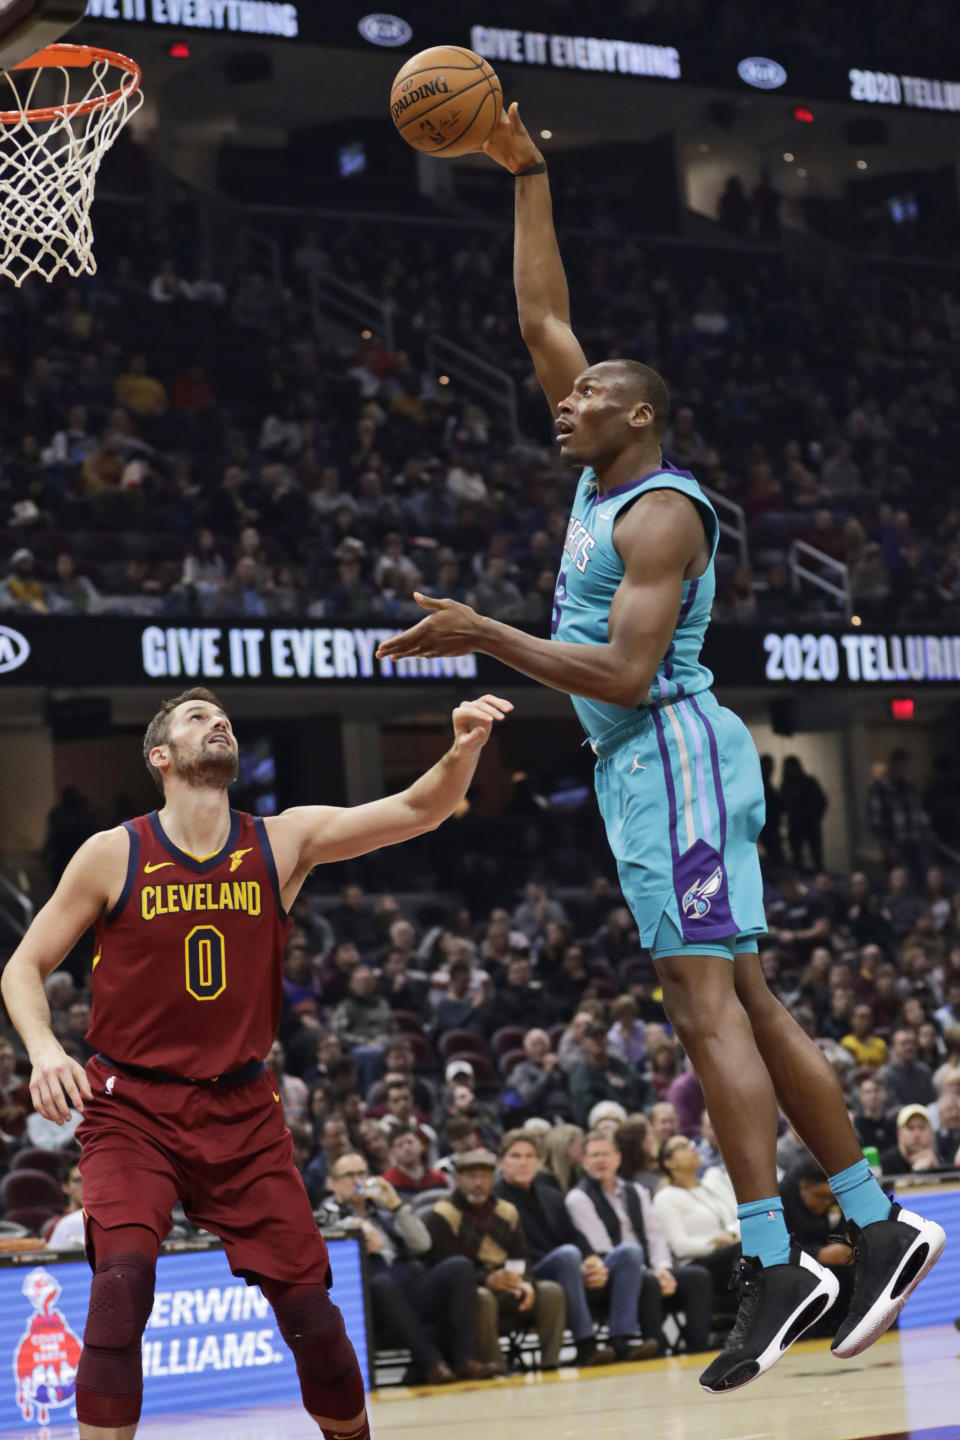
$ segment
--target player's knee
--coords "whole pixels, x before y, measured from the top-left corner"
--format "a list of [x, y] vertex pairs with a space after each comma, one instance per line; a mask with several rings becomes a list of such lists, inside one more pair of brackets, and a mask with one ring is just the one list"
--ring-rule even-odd
[[341, 1313], [332, 1302], [324, 1286], [299, 1287], [269, 1295], [281, 1334], [294, 1355], [305, 1408], [313, 1415], [336, 1416], [349, 1420], [363, 1412], [365, 1398], [362, 1379], [353, 1347], [347, 1335]]
[[142, 1388], [141, 1338], [152, 1308], [155, 1283], [155, 1263], [140, 1254], [121, 1252], [108, 1257], [98, 1264], [92, 1281], [83, 1348], [77, 1375], [77, 1414], [82, 1423], [103, 1428], [124, 1427], [136, 1423], [139, 1417]]
[[155, 1266], [143, 1256], [130, 1253], [111, 1256], [98, 1265], [91, 1284], [89, 1307], [84, 1336], [85, 1345], [98, 1350], [117, 1353], [136, 1349], [138, 1356], [141, 1337], [152, 1308], [155, 1283]]

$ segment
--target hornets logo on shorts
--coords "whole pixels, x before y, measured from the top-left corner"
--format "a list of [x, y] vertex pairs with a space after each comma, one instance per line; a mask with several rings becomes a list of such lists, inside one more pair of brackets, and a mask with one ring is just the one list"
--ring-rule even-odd
[[718, 866], [704, 882], [699, 879], [682, 897], [682, 908], [685, 915], [692, 918], [703, 918], [710, 913], [712, 897], [718, 893], [723, 883], [723, 874], [722, 867]]

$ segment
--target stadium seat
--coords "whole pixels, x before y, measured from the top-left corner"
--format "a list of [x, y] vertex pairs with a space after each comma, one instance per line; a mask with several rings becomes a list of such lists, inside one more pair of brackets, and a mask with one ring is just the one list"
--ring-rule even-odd
[[44, 1207], [47, 1213], [60, 1212], [65, 1208], [65, 1200], [59, 1184], [44, 1170], [13, 1169], [0, 1182], [0, 1201], [6, 1214], [13, 1209], [24, 1207]]
[[526, 1052], [521, 1048], [516, 1048], [502, 1053], [499, 1058], [499, 1063], [502, 1075], [506, 1078], [508, 1078], [515, 1066], [526, 1059]]
[[40, 1236], [47, 1243], [53, 1230], [60, 1219], [59, 1215], [53, 1215], [44, 1223], [40, 1230]]
[[5, 1219], [0, 1221], [0, 1240], [24, 1238], [30, 1233], [28, 1229], [25, 1225]]
[[24, 1206], [7, 1211], [4, 1218], [6, 1223], [22, 1228], [21, 1234], [39, 1236], [42, 1229], [48, 1220], [57, 1218], [62, 1211], [54, 1212], [49, 1208], [44, 1206]]
[[505, 1051], [522, 1047], [526, 1030], [520, 1026], [504, 1026], [494, 1032], [491, 1042], [494, 1053], [498, 1056], [502, 1055]]
[[424, 1036], [423, 1022], [419, 1016], [412, 1012], [401, 1010], [397, 1010], [392, 1013], [394, 1021], [399, 1031]]
[[473, 1032], [463, 1029], [456, 1029], [445, 1032], [440, 1038], [438, 1048], [441, 1056], [446, 1061], [456, 1052], [473, 1052], [486, 1057], [490, 1055], [485, 1041]]
[[404, 1037], [409, 1043], [414, 1053], [414, 1063], [416, 1071], [424, 1071], [435, 1072], [438, 1067], [438, 1061], [430, 1042], [425, 1035], [412, 1032], [407, 1032]]
[[17, 1152], [10, 1170], [17, 1171], [27, 1169], [46, 1173], [59, 1183], [67, 1152], [63, 1150], [49, 1150], [29, 1147]]
[[438, 1187], [422, 1191], [409, 1197], [410, 1206], [418, 1216], [422, 1215], [430, 1211], [438, 1200], [448, 1197], [451, 1192], [447, 1189]]

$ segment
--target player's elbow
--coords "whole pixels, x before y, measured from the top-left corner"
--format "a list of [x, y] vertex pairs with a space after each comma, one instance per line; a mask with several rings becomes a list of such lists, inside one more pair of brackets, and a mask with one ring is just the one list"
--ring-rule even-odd
[[607, 688], [609, 692], [601, 697], [606, 702], [625, 709], [634, 709], [645, 702], [649, 694], [652, 677], [648, 677], [628, 668], [618, 668], [609, 678]]

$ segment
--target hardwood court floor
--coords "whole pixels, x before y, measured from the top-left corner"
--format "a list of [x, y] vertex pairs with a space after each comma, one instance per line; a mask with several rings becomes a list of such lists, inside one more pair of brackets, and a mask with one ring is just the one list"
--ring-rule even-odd
[[[372, 1417], [375, 1440], [618, 1440], [960, 1440], [960, 1334], [950, 1326], [888, 1335], [857, 1360], [841, 1363], [831, 1357], [825, 1342], [800, 1343], [767, 1377], [728, 1397], [711, 1397], [700, 1391], [696, 1379], [702, 1360], [679, 1359], [583, 1372], [568, 1369], [553, 1375], [420, 1390], [386, 1390], [373, 1402]], [[235, 1411], [226, 1404], [221, 1412], [144, 1419], [137, 1436], [155, 1440], [317, 1440], [318, 1431], [296, 1405], [272, 1411]], [[0, 1434], [0, 1440], [70, 1440], [78, 1431], [68, 1423], [44, 1430], [27, 1426]]]

